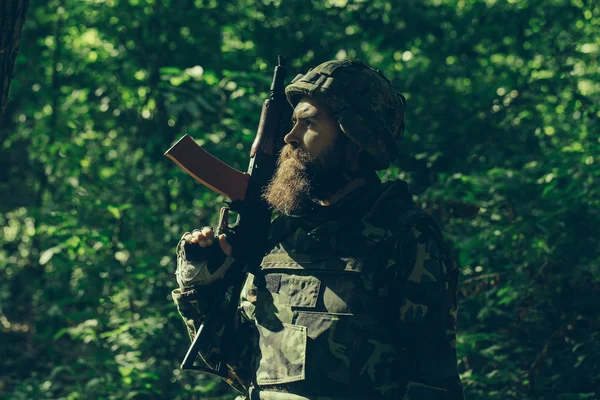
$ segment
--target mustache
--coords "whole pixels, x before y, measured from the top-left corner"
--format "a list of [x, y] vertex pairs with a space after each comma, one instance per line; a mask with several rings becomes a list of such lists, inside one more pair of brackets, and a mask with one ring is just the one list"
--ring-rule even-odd
[[287, 160], [293, 160], [303, 165], [315, 164], [315, 159], [308, 152], [304, 150], [299, 147], [288, 144], [281, 148], [280, 154], [278, 160], [278, 165]]

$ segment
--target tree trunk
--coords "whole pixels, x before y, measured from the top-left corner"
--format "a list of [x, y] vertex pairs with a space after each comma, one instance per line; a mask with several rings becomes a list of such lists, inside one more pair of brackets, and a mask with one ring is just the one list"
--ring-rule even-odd
[[10, 83], [12, 79], [15, 62], [18, 53], [21, 34], [26, 12], [29, 5], [29, 0], [0, 0], [0, 123], [1, 123], [5, 112], [8, 96]]

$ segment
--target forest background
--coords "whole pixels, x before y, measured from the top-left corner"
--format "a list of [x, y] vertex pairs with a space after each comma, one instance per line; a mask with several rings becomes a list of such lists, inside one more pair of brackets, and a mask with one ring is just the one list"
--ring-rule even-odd
[[165, 399], [232, 398], [232, 391], [211, 377], [177, 369], [189, 342], [170, 295], [175, 283], [174, 247], [183, 231], [215, 222], [222, 199], [199, 185], [163, 156], [165, 149], [187, 132], [209, 151], [243, 170], [278, 54], [292, 59], [290, 77], [331, 58], [358, 58], [382, 70], [408, 99], [407, 132], [401, 157], [381, 178], [407, 180], [418, 203], [440, 220], [459, 257], [462, 269], [458, 326], [459, 369], [468, 399], [600, 399], [600, 197], [598, 187], [600, 172], [600, 3], [589, 0], [321, 0], [317, 1], [247, 0], [52, 0], [32, 3], [28, 10], [5, 119], [0, 132], [0, 399]]

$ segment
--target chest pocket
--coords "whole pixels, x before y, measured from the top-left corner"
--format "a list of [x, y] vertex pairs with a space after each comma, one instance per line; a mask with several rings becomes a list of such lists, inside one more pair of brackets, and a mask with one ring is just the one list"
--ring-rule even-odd
[[365, 296], [370, 288], [370, 280], [364, 270], [366, 265], [363, 258], [333, 258], [313, 260], [303, 255], [294, 255], [293, 258], [280, 248], [265, 256], [261, 264], [261, 271], [265, 278], [266, 288], [273, 298], [273, 302], [280, 311], [283, 306], [291, 307], [290, 311], [311, 311], [335, 314], [351, 314], [366, 311], [362, 305], [366, 302]]

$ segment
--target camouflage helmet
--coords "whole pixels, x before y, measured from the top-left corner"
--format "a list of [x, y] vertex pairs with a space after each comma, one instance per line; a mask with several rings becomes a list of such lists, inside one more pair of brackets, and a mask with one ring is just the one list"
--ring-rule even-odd
[[321, 64], [311, 69], [305, 74], [298, 74], [285, 89], [286, 98], [294, 108], [303, 96], [307, 96], [320, 100], [337, 121], [342, 131], [369, 154], [377, 170], [385, 169], [396, 155], [404, 130], [404, 117], [406, 109], [406, 100], [401, 94], [396, 92], [387, 78], [378, 70], [374, 70], [358, 60], [333, 60]]

